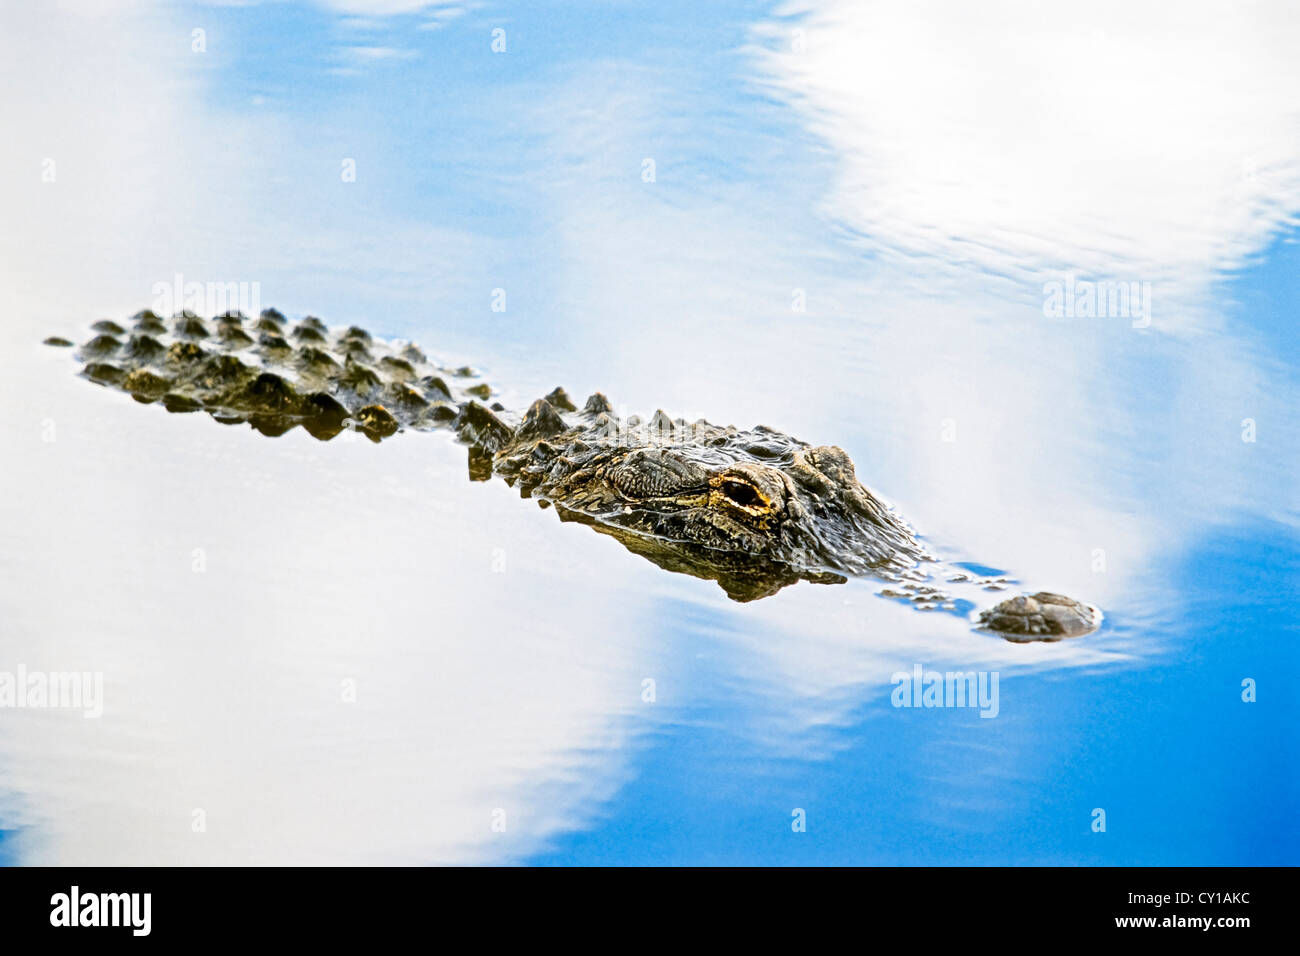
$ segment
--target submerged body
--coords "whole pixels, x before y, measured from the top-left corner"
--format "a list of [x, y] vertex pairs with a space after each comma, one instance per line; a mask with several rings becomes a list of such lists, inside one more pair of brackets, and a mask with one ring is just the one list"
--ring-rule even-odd
[[[953, 607], [941, 590], [928, 584], [924, 568], [933, 560], [899, 516], [858, 480], [850, 457], [836, 446], [812, 446], [763, 426], [747, 430], [670, 418], [660, 410], [648, 421], [618, 418], [603, 395], [596, 392], [579, 409], [559, 387], [518, 415], [489, 400], [492, 391], [467, 368], [447, 369], [430, 360], [417, 346], [385, 343], [354, 327], [336, 333], [311, 316], [290, 327], [283, 314], [267, 309], [255, 321], [231, 312], [208, 322], [189, 312], [164, 320], [148, 310], [133, 317], [130, 330], [107, 320], [94, 325], [95, 336], [79, 348], [85, 377], [176, 412], [205, 411], [224, 424], [246, 423], [272, 437], [299, 426], [325, 441], [350, 428], [379, 441], [403, 430], [451, 429], [469, 448], [470, 478], [482, 481], [496, 474], [566, 519], [585, 522], [667, 569], [717, 581], [734, 600], [765, 597], [798, 580], [839, 583], [848, 575], [872, 575], [892, 581], [898, 595], [924, 608]], [[1019, 640], [1052, 640], [1090, 632], [1100, 623], [1099, 611], [1072, 599], [1041, 592], [1032, 598], [1015, 598], [980, 616], [982, 626]]]

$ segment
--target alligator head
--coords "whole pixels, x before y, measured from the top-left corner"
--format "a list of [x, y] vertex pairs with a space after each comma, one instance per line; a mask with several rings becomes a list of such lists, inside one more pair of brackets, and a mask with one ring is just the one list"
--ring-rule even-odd
[[852, 460], [840, 447], [808, 445], [764, 426], [746, 430], [669, 419], [661, 410], [648, 423], [614, 418], [605, 397], [594, 394], [580, 412], [559, 391], [532, 405], [510, 440], [494, 454], [493, 470], [520, 486], [524, 494], [556, 507], [564, 519], [581, 521], [608, 533], [662, 567], [716, 580], [737, 601], [765, 596], [794, 581], [843, 582], [844, 576], [870, 573], [888, 577], [908, 569], [927, 556], [903, 522], [879, 498], [857, 480]]

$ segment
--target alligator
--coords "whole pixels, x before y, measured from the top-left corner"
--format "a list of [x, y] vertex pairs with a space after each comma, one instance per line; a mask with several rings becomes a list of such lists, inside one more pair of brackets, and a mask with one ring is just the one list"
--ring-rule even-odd
[[[745, 430], [671, 418], [660, 409], [649, 420], [619, 416], [601, 392], [579, 407], [558, 387], [517, 414], [492, 401], [493, 390], [469, 367], [442, 367], [414, 344], [376, 338], [357, 325], [336, 331], [312, 315], [293, 323], [273, 308], [252, 319], [234, 310], [207, 320], [187, 310], [165, 320], [151, 310], [140, 311], [123, 326], [108, 318], [92, 325], [93, 336], [77, 348], [83, 377], [174, 413], [204, 412], [223, 424], [245, 424], [272, 438], [299, 426], [318, 440], [330, 440], [350, 429], [378, 443], [402, 431], [450, 430], [468, 449], [469, 477], [481, 481], [496, 475], [566, 520], [584, 523], [667, 570], [715, 581], [737, 602], [763, 598], [799, 581], [828, 584], [868, 575], [889, 583], [880, 593], [920, 608], [968, 615], [976, 627], [1015, 641], [1054, 640], [1091, 633], [1102, 622], [1099, 609], [1050, 591], [1013, 597], [975, 616], [973, 602], [955, 600], [946, 586], [960, 583], [998, 592], [1013, 583], [1008, 579], [938, 562], [894, 509], [857, 479], [852, 459], [838, 446], [812, 446], [763, 425]], [[73, 347], [67, 339], [49, 338], [46, 344]]]

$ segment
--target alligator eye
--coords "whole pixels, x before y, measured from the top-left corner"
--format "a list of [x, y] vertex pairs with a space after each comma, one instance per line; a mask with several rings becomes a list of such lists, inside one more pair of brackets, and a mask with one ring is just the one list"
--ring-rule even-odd
[[742, 506], [750, 507], [761, 504], [762, 500], [754, 487], [744, 482], [727, 480], [720, 484], [720, 490], [732, 501]]

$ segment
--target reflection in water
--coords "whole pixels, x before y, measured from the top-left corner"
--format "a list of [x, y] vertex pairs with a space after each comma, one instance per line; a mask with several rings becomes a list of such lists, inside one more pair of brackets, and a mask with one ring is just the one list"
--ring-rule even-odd
[[[805, 121], [833, 150], [838, 163], [824, 207], [867, 245], [900, 257], [922, 257], [925, 269], [975, 268], [1034, 287], [1064, 271], [1080, 278], [1144, 280], [1176, 298], [1155, 315], [1159, 328], [1178, 331], [1215, 279], [1261, 249], [1300, 209], [1300, 65], [1293, 54], [1300, 27], [1285, 0], [1238, 8], [1192, 2], [1174, 15], [1161, 3], [1070, 0], [1043, 6], [998, 0], [975, 11], [957, 4], [827, 2], [790, 4], [795, 20], [758, 28], [769, 44], [760, 61], [769, 88], [800, 106]], [[790, 44], [790, 26], [798, 26], [801, 43]]]
[[719, 552], [685, 542], [668, 540], [608, 525], [580, 511], [557, 509], [561, 520], [586, 524], [603, 534], [613, 537], [630, 551], [669, 571], [717, 582], [730, 600], [746, 602], [772, 596], [785, 587], [803, 581], [824, 584], [843, 584], [848, 579], [834, 572], [799, 571], [744, 552]]
[[[1017, 7], [997, 20], [960, 6], [799, 4], [752, 28], [749, 6], [680, 5], [654, 27], [635, 14], [576, 15], [561, 5], [512, 10], [511, 53], [493, 56], [490, 6], [421, 30], [414, 16], [351, 0], [347, 22], [306, 3], [173, 9], [141, 0], [114, 5], [115, 43], [104, 43], [103, 4], [8, 5], [1, 40], [6, 128], [22, 131], [0, 157], [0, 666], [103, 671], [106, 715], [99, 721], [51, 710], [0, 713], [0, 853], [28, 862], [478, 861], [1293, 862], [1294, 704], [1250, 708], [1234, 688], [1242, 675], [1285, 673], [1295, 658], [1284, 604], [1293, 582], [1298, 499], [1295, 371], [1274, 350], [1291, 346], [1297, 209], [1296, 22], [1266, 6], [1121, 11]], [[1108, 608], [1094, 637], [1016, 646], [972, 629], [962, 613], [917, 614], [860, 581], [737, 602], [550, 516], [521, 507], [502, 482], [465, 482], [463, 452], [445, 441], [385, 441], [376, 447], [345, 429], [325, 447], [297, 428], [265, 443], [247, 430], [143, 413], [115, 391], [88, 389], [34, 342], [94, 314], [126, 315], [178, 272], [203, 281], [253, 281], [293, 312], [327, 308], [386, 336], [440, 343], [445, 370], [476, 359], [519, 410], [558, 382], [615, 389], [629, 407], [767, 423], [815, 442], [832, 441], [934, 537], [926, 549], [1006, 567], [1005, 577], [1087, 597]], [[890, 676], [918, 664], [1001, 673], [999, 718], [966, 722], [962, 712], [895, 711]], [[1152, 282], [1152, 324], [1044, 315], [1043, 285], [1070, 277]], [[1100, 803], [1126, 821], [1100, 840], [1078, 815]], [[788, 810], [802, 805], [814, 822], [791, 842]], [[472, 477], [488, 477], [493, 457], [470, 445]], [[1184, 732], [1152, 748], [1151, 727]], [[402, 55], [342, 60], [350, 48]], [[355, 159], [356, 181], [340, 181], [340, 162]]]

